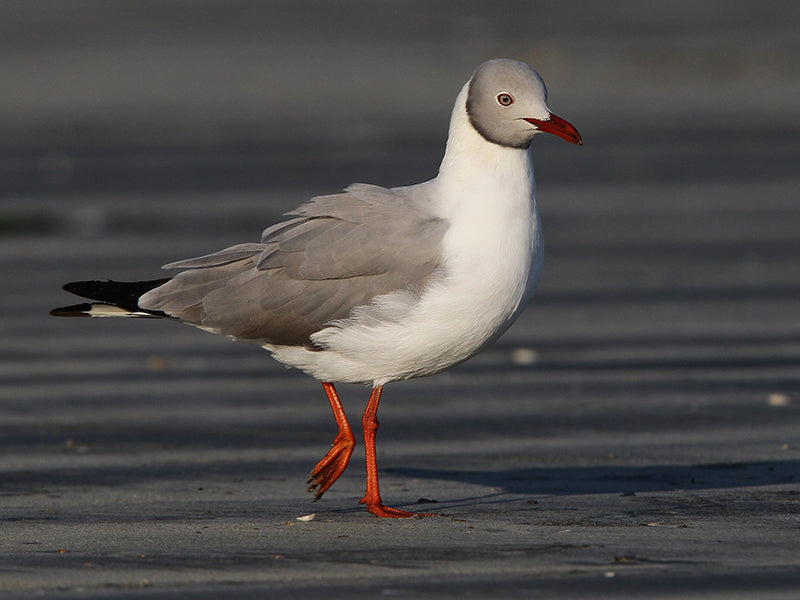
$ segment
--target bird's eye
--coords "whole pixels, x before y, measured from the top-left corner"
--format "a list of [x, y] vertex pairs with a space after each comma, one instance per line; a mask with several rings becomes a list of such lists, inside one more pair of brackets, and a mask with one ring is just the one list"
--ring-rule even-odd
[[510, 106], [514, 101], [513, 97], [509, 93], [503, 92], [496, 96], [496, 99], [499, 104], [504, 107]]

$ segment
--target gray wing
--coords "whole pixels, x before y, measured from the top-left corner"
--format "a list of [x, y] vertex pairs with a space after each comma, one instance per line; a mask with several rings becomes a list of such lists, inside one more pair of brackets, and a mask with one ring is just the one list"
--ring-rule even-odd
[[288, 215], [294, 217], [265, 229], [261, 243], [240, 244], [210, 255], [169, 264], [165, 268], [185, 270], [165, 284], [141, 296], [138, 305], [149, 310], [159, 310], [189, 323], [237, 338], [281, 345], [310, 345], [309, 336], [334, 320], [346, 318], [354, 308], [367, 304], [376, 296], [401, 290], [418, 293], [439, 264], [441, 241], [447, 226], [445, 221], [434, 217], [400, 190], [393, 190], [357, 183], [347, 188], [344, 193], [314, 198]]

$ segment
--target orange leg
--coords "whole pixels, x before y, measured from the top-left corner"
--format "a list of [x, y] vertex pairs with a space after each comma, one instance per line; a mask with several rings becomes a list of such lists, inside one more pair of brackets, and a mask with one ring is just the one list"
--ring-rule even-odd
[[318, 501], [346, 469], [355, 445], [355, 441], [333, 383], [321, 382], [330, 404], [338, 429], [338, 433], [330, 449], [323, 459], [312, 469], [307, 483], [309, 484], [308, 491], [314, 493], [314, 501]]
[[376, 416], [382, 390], [382, 385], [373, 388], [366, 407], [362, 416], [362, 422], [366, 459], [366, 492], [360, 503], [365, 504], [368, 511], [378, 517], [399, 518], [404, 518], [420, 516], [435, 516], [430, 513], [415, 513], [384, 506], [381, 499], [378, 480], [375, 443], [376, 431], [379, 426]]

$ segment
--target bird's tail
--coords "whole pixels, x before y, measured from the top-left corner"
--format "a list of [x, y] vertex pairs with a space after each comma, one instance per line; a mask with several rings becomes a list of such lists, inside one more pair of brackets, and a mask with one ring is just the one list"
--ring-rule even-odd
[[148, 310], [141, 308], [138, 304], [139, 298], [147, 292], [166, 283], [170, 278], [156, 280], [135, 282], [95, 281], [82, 281], [67, 283], [63, 289], [76, 295], [95, 301], [53, 309], [50, 314], [54, 316], [124, 317], [169, 318], [167, 314], [161, 311]]

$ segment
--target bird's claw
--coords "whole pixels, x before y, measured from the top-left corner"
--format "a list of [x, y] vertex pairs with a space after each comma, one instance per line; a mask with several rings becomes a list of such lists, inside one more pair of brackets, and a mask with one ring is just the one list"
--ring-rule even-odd
[[348, 464], [356, 442], [352, 436], [340, 435], [334, 441], [331, 448], [325, 456], [312, 470], [307, 481], [308, 486], [307, 491], [314, 494], [313, 502], [318, 501], [344, 471]]
[[417, 513], [394, 508], [385, 506], [381, 503], [369, 503], [363, 499], [359, 502], [366, 505], [367, 511], [378, 517], [385, 518], [419, 518], [432, 516], [436, 516], [436, 513]]

